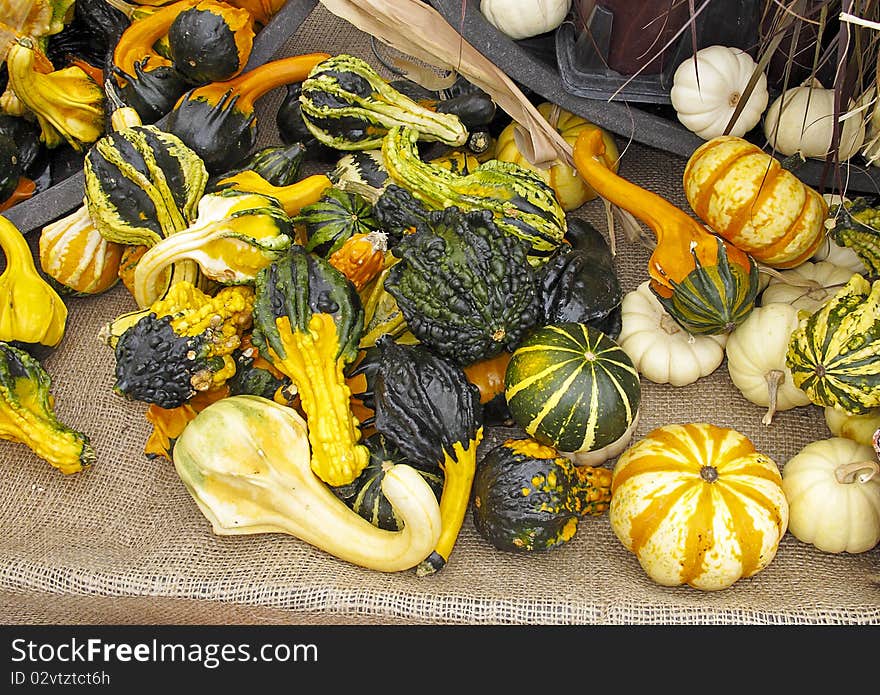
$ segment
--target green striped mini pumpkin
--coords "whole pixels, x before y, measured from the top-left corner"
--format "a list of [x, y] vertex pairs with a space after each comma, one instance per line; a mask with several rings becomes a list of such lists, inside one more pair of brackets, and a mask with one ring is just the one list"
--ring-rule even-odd
[[830, 300], [812, 315], [802, 319], [790, 338], [786, 359], [794, 384], [804, 390], [812, 403], [822, 406], [837, 406], [852, 414], [860, 414], [880, 406], [880, 279], [871, 283], [860, 274], [853, 274], [848, 283]]
[[[583, 323], [564, 322], [549, 324], [530, 333], [513, 353], [505, 374], [505, 394], [512, 417], [533, 439], [572, 456], [577, 463], [595, 463], [615, 455], [628, 442], [637, 423], [641, 393], [638, 373], [631, 360], [616, 342], [600, 331]], [[600, 452], [606, 455], [591, 456]]]

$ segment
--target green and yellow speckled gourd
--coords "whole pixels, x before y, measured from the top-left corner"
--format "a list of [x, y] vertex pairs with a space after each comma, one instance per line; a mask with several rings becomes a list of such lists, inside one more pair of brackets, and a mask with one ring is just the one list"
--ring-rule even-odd
[[581, 175], [603, 198], [629, 212], [647, 225], [656, 235], [657, 243], [648, 263], [650, 287], [666, 311], [685, 329], [694, 334], [710, 334], [729, 333], [745, 319], [754, 306], [759, 287], [757, 264], [753, 258], [729, 242], [711, 233], [700, 223], [661, 197], [636, 185], [606, 168], [599, 160], [606, 149], [600, 131], [586, 131], [579, 136], [573, 149], [574, 163]]
[[812, 403], [822, 406], [838, 406], [848, 413], [861, 414], [880, 406], [880, 280], [870, 282], [860, 274], [854, 274], [847, 284], [817, 311], [802, 320], [791, 336], [785, 361], [791, 371], [793, 382], [806, 393]]
[[458, 175], [448, 168], [422, 160], [417, 149], [418, 133], [415, 129], [396, 127], [389, 131], [382, 144], [383, 160], [392, 179], [432, 210], [439, 210], [455, 205], [464, 211], [489, 210], [492, 214], [496, 225], [505, 232], [523, 240], [528, 246], [529, 262], [536, 267], [543, 264], [562, 243], [567, 228], [565, 214], [551, 187], [538, 175], [514, 163], [489, 160], [465, 176]]
[[394, 88], [364, 60], [348, 54], [338, 54], [318, 63], [303, 82], [299, 99], [303, 122], [319, 142], [338, 150], [366, 150], [381, 147], [383, 136], [394, 127], [407, 126], [413, 129], [417, 139], [442, 142], [451, 146], [463, 146], [469, 137], [467, 129], [458, 116], [450, 113], [440, 113], [419, 104]]
[[344, 376], [344, 370], [357, 356], [357, 348], [363, 328], [363, 309], [353, 284], [325, 260], [304, 250], [301, 246], [293, 245], [285, 256], [260, 271], [257, 276], [252, 339], [263, 357], [291, 379], [299, 394], [301, 406], [308, 420], [308, 435], [312, 451], [312, 469], [317, 476], [331, 486], [347, 485], [358, 477], [369, 462], [369, 452], [361, 442], [360, 424], [349, 408], [351, 393]]
[[95, 462], [96, 456], [88, 436], [61, 423], [54, 412], [54, 400], [50, 392], [51, 379], [40, 363], [28, 353], [5, 342], [0, 342], [0, 439], [22, 443], [27, 446], [38, 456], [66, 475], [76, 473]]
[[576, 533], [580, 519], [585, 516], [598, 516], [607, 511], [611, 498], [611, 470], [603, 467], [577, 466], [550, 447], [545, 446], [530, 438], [508, 440], [489, 451], [480, 461], [473, 485], [473, 520], [477, 532], [499, 550], [521, 552], [549, 550], [570, 541]]
[[849, 203], [834, 207], [834, 215], [835, 223], [829, 235], [836, 244], [850, 248], [860, 259], [871, 275], [880, 275], [880, 208], [872, 205], [863, 197], [858, 197]]

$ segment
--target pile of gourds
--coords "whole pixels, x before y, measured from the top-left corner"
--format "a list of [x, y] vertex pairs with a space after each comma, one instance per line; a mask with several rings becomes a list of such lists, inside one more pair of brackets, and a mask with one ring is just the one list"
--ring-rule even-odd
[[[736, 136], [713, 138], [690, 157], [682, 184], [695, 217], [619, 176], [614, 138], [595, 126], [548, 103], [538, 109], [572, 146], [573, 161], [535, 168], [517, 148], [513, 124], [482, 91], [465, 84], [454, 99], [383, 77], [355, 56], [315, 54], [283, 58], [229, 79], [208, 81], [177, 98], [162, 129], [145, 121], [132, 85], [160, 79], [174, 59], [141, 64], [105, 93], [113, 126], [86, 149], [84, 206], [41, 231], [39, 262], [61, 293], [100, 294], [121, 279], [138, 307], [103, 326], [100, 337], [115, 354], [115, 393], [144, 403], [153, 430], [144, 452], [168, 460], [217, 534], [289, 533], [343, 560], [381, 571], [437, 572], [449, 561], [469, 511], [477, 532], [497, 549], [515, 552], [548, 550], [572, 540], [582, 518], [607, 513], [613, 531], [657, 583], [719, 590], [768, 566], [785, 531], [828, 552], [864, 552], [880, 542], [880, 475], [866, 437], [879, 428], [880, 283], [817, 257], [826, 238], [827, 202], [764, 152]], [[638, 425], [642, 378], [679, 387], [712, 373], [726, 358], [733, 381], [747, 399], [773, 412], [812, 403], [825, 408], [834, 438], [815, 443], [781, 468], [738, 432], [706, 423], [669, 424], [632, 441]], [[643, 285], [624, 294], [604, 235], [568, 212], [599, 196], [639, 217], [657, 236]], [[833, 235], [866, 264], [876, 257], [878, 233], [866, 204], [835, 207], [841, 217]], [[255, 151], [253, 100], [283, 85], [288, 92], [275, 121], [284, 144]], [[477, 457], [485, 426], [514, 424], [524, 432]], [[87, 466], [95, 457], [79, 437], [58, 444]], [[0, 315], [0, 341], [24, 341], [24, 328]], [[309, 158], [327, 163], [328, 173], [301, 177], [301, 163]], [[21, 322], [31, 306], [25, 297], [10, 309]], [[21, 297], [38, 290], [33, 278], [20, 279]], [[172, 33], [149, 29], [153, 49]], [[31, 446], [65, 473], [82, 469], [63, 465]]]

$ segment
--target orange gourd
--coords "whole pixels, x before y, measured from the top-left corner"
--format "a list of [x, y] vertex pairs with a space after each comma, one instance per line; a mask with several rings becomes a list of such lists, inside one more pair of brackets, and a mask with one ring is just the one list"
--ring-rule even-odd
[[741, 138], [730, 136], [720, 136], [708, 141], [695, 150], [689, 159], [684, 172], [683, 183], [687, 200], [698, 217], [720, 235], [758, 261], [775, 268], [790, 268], [801, 264], [813, 255], [823, 240], [828, 209], [822, 196], [781, 166], [780, 162], [757, 146]]
[[601, 131], [592, 130], [580, 133], [573, 148], [573, 161], [579, 173], [603, 198], [627, 211], [646, 224], [655, 233], [657, 244], [648, 262], [649, 286], [665, 309], [680, 325], [693, 334], [711, 334], [728, 333], [744, 320], [753, 307], [758, 290], [758, 269], [754, 259], [742, 250], [713, 234], [696, 220], [658, 195], [644, 189], [613, 172], [604, 165], [605, 145]]
[[341, 247], [331, 254], [328, 260], [330, 264], [348, 278], [359, 292], [384, 269], [387, 246], [387, 237], [384, 231], [373, 231], [368, 233], [358, 233], [353, 235], [343, 243]]
[[665, 586], [689, 585], [700, 590], [718, 590], [728, 587], [741, 578], [752, 576], [767, 566], [775, 556], [780, 541], [787, 529], [789, 508], [782, 486], [782, 478], [776, 463], [767, 456], [757, 451], [751, 441], [738, 431], [705, 423], [670, 424], [656, 429], [629, 448], [619, 457], [612, 474], [612, 498], [609, 510], [609, 520], [613, 531], [626, 548], [635, 554], [644, 570], [653, 581]]

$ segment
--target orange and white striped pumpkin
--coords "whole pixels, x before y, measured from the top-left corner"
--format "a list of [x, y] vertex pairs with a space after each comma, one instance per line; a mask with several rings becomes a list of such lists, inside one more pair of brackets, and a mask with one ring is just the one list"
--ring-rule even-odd
[[758, 261], [775, 268], [795, 267], [810, 258], [824, 240], [824, 222], [827, 216], [827, 204], [821, 195], [782, 167], [778, 160], [747, 140], [731, 136], [719, 136], [708, 141], [696, 149], [688, 160], [683, 177], [684, 190], [689, 204], [699, 218], [721, 236]]
[[756, 450], [752, 442], [738, 431], [705, 423], [669, 424], [655, 429], [625, 451], [618, 459], [613, 471], [609, 520], [613, 531], [626, 548], [635, 554], [644, 570], [653, 581], [665, 586], [687, 585], [702, 590], [720, 590], [728, 587], [741, 578], [752, 576], [767, 566], [775, 556], [780, 541], [787, 529], [789, 507], [783, 491], [781, 474], [775, 462]]
[[118, 271], [125, 246], [104, 239], [95, 227], [85, 206], [80, 206], [76, 211], [42, 228], [38, 244], [39, 259], [42, 270], [69, 292], [83, 294], [98, 294], [107, 290], [119, 280]]

